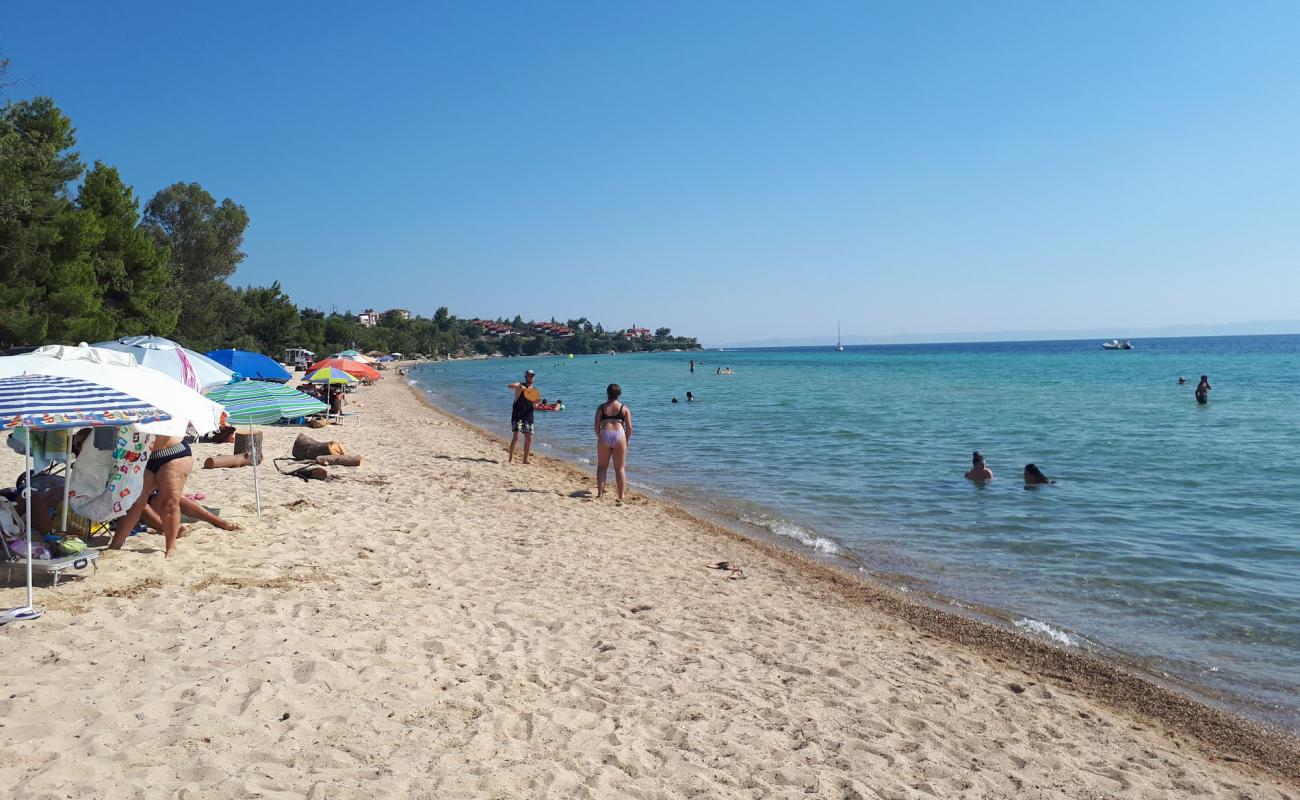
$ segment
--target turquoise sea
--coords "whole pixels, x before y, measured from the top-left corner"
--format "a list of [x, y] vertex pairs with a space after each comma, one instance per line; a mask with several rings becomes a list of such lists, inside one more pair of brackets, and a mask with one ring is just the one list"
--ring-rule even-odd
[[[607, 356], [517, 358], [430, 364], [412, 371], [412, 380], [443, 408], [508, 437], [511, 396], [505, 385], [534, 367], [543, 397], [565, 401], [565, 412], [538, 414], [536, 446], [544, 453], [590, 463], [595, 452], [592, 417], [608, 383], [620, 383], [636, 424], [628, 471], [632, 484], [738, 526], [757, 529], [909, 591], [922, 590], [1059, 644], [1119, 659], [1253, 717], [1300, 730], [1300, 335], [1135, 340], [1133, 351], [1103, 351], [1098, 341], [1072, 341], [771, 349]], [[974, 448], [984, 453], [997, 478], [981, 489], [962, 478]], [[1028, 490], [1019, 476], [1026, 462], [1037, 463], [1057, 484]], [[1210, 404], [1197, 406], [1192, 390], [1203, 372], [1213, 384]]]

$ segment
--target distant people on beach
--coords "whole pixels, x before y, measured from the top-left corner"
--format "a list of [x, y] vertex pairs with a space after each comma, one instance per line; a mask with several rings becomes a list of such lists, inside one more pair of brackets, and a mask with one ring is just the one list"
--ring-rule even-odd
[[508, 388], [514, 392], [514, 401], [512, 406], [511, 423], [512, 437], [508, 450], [508, 462], [512, 464], [518, 440], [522, 433], [524, 440], [522, 460], [523, 465], [528, 465], [534, 426], [534, 408], [541, 395], [534, 385], [536, 372], [530, 369], [525, 372], [522, 382], [509, 384]]
[[1054, 483], [1054, 481], [1045, 476], [1040, 469], [1035, 464], [1032, 463], [1025, 465], [1023, 473], [1024, 481], [1026, 486], [1046, 485]]
[[1195, 391], [1196, 400], [1198, 404], [1207, 404], [1209, 393], [1212, 387], [1209, 382], [1207, 375], [1202, 375]]
[[619, 502], [624, 498], [626, 484], [625, 469], [627, 448], [632, 434], [632, 415], [630, 409], [620, 401], [621, 387], [617, 384], [610, 384], [607, 388], [607, 401], [596, 408], [595, 422], [598, 450], [597, 485], [597, 499], [604, 494], [608, 467], [612, 460], [615, 473]]
[[972, 466], [970, 470], [965, 473], [965, 478], [978, 483], [982, 483], [992, 479], [993, 474], [986, 464], [984, 456], [979, 451], [974, 451], [972, 457]]

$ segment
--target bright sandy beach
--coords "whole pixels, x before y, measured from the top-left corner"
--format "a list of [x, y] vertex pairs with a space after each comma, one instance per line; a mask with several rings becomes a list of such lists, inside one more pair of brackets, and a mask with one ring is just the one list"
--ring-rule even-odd
[[[43, 619], [0, 627], [0, 787], [12, 798], [618, 798], [1003, 798], [1295, 798], [1300, 765], [1296, 743], [1094, 661], [904, 600], [766, 544], [750, 541], [635, 494], [624, 506], [590, 499], [594, 480], [566, 464], [540, 459], [533, 466], [507, 465], [502, 442], [436, 411], [394, 377], [359, 392], [347, 424], [310, 434], [335, 439], [366, 459], [360, 469], [332, 468], [336, 480], [308, 483], [275, 472], [268, 456], [286, 455], [299, 428], [267, 428], [260, 522], [254, 514], [250, 470], [196, 470], [188, 487], [245, 529], [231, 534], [194, 524], [174, 560], [163, 561], [159, 536], [133, 536], [124, 552], [105, 554], [98, 575], [37, 591]], [[21, 604], [18, 572], [0, 593], [0, 607]], [[6, 450], [0, 468], [17, 475], [22, 460]], [[196, 445], [196, 456], [229, 452], [229, 445]], [[724, 560], [744, 573], [712, 568]]]

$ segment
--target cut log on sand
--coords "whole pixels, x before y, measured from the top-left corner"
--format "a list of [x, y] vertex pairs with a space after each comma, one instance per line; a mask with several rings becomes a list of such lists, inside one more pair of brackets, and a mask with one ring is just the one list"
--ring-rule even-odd
[[325, 442], [316, 440], [304, 434], [299, 434], [292, 447], [292, 455], [294, 459], [307, 461], [312, 460], [319, 456], [336, 456], [344, 454], [343, 446], [336, 441]]
[[250, 454], [246, 452], [232, 455], [221, 455], [208, 457], [204, 460], [203, 469], [233, 468], [250, 466], [252, 462]]
[[354, 467], [362, 465], [362, 456], [358, 455], [322, 455], [315, 458], [315, 463], [324, 466], [344, 466]]

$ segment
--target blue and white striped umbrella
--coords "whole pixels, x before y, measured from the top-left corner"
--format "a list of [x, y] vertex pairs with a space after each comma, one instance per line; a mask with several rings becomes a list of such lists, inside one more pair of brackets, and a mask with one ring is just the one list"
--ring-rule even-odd
[[23, 427], [41, 430], [107, 426], [123, 426], [171, 419], [170, 415], [142, 400], [124, 392], [79, 379], [49, 375], [23, 375], [0, 378], [0, 431]]
[[[169, 415], [146, 402], [124, 392], [81, 379], [41, 374], [21, 374], [0, 379], [0, 431], [18, 428], [46, 430], [55, 429], [130, 425], [171, 419]], [[35, 619], [43, 613], [33, 607], [32, 556], [32, 513], [25, 513], [26, 547], [24, 559], [26, 563], [27, 605], [0, 612], [0, 624], [21, 620]], [[30, 497], [31, 477], [31, 452], [29, 444], [26, 454], [27, 488], [26, 495]]]

